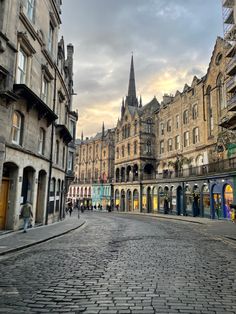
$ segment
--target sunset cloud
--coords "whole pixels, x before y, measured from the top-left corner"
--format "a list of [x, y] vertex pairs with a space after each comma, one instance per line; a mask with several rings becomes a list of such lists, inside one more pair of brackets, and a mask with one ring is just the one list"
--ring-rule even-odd
[[133, 51], [136, 80], [137, 95], [142, 95], [144, 104], [150, 101], [155, 94], [160, 102], [164, 93], [174, 93], [177, 89], [182, 91], [185, 83], [190, 85], [194, 75], [200, 77], [205, 74], [210, 60], [211, 55], [217, 36], [222, 36], [222, 16], [221, 1], [211, 0], [118, 0], [64, 0], [62, 8], [62, 26], [61, 33], [67, 43], [72, 42], [75, 48], [74, 73], [74, 88], [77, 95], [73, 99], [74, 108], [79, 110], [79, 119], [76, 133], [80, 137], [82, 129], [85, 136], [90, 136], [101, 130], [102, 123], [104, 120], [106, 128], [114, 127], [120, 114], [121, 98], [127, 95], [131, 53]]

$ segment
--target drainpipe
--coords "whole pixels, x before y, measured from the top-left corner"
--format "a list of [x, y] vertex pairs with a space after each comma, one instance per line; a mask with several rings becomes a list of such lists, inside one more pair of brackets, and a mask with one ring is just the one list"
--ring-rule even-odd
[[[52, 122], [51, 132], [51, 136], [50, 141], [51, 139], [50, 151], [49, 170], [48, 184], [47, 195], [47, 203], [46, 210], [45, 225], [49, 224], [48, 223], [48, 219], [50, 202], [50, 190], [52, 173], [53, 157], [53, 151], [54, 137], [55, 121]], [[53, 102], [53, 112], [55, 112], [56, 96], [56, 66], [55, 64], [54, 79], [54, 83]]]

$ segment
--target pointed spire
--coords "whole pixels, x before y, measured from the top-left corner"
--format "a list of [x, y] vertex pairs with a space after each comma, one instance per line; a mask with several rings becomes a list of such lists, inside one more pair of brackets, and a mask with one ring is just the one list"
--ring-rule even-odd
[[103, 121], [102, 130], [102, 139], [105, 135], [105, 126]]
[[81, 136], [81, 141], [83, 141], [83, 131], [82, 129]]
[[142, 108], [142, 98], [140, 94], [139, 108]]
[[125, 109], [124, 97], [122, 100], [121, 113], [121, 117], [123, 117]]
[[136, 97], [135, 77], [134, 70], [133, 55], [132, 53], [131, 59], [130, 74], [129, 78], [128, 95], [126, 98], [126, 104], [130, 106], [133, 106], [138, 107], [138, 101]]

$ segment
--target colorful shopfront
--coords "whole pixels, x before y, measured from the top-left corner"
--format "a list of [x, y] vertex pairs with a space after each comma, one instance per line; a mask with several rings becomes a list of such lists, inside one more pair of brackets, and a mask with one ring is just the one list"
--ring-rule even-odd
[[212, 218], [219, 219], [231, 219], [232, 210], [230, 206], [233, 202], [233, 183], [230, 181], [226, 181], [222, 180], [217, 182], [217, 181], [212, 184], [211, 189], [212, 193], [211, 194], [211, 203], [212, 214]]

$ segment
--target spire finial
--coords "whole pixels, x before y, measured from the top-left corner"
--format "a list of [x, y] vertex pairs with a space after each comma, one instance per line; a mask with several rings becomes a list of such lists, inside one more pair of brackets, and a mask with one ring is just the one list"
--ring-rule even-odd
[[128, 95], [126, 98], [126, 103], [130, 106], [138, 107], [138, 102], [136, 96], [135, 78], [134, 70], [133, 53], [132, 51], [131, 59], [130, 74], [129, 78]]

